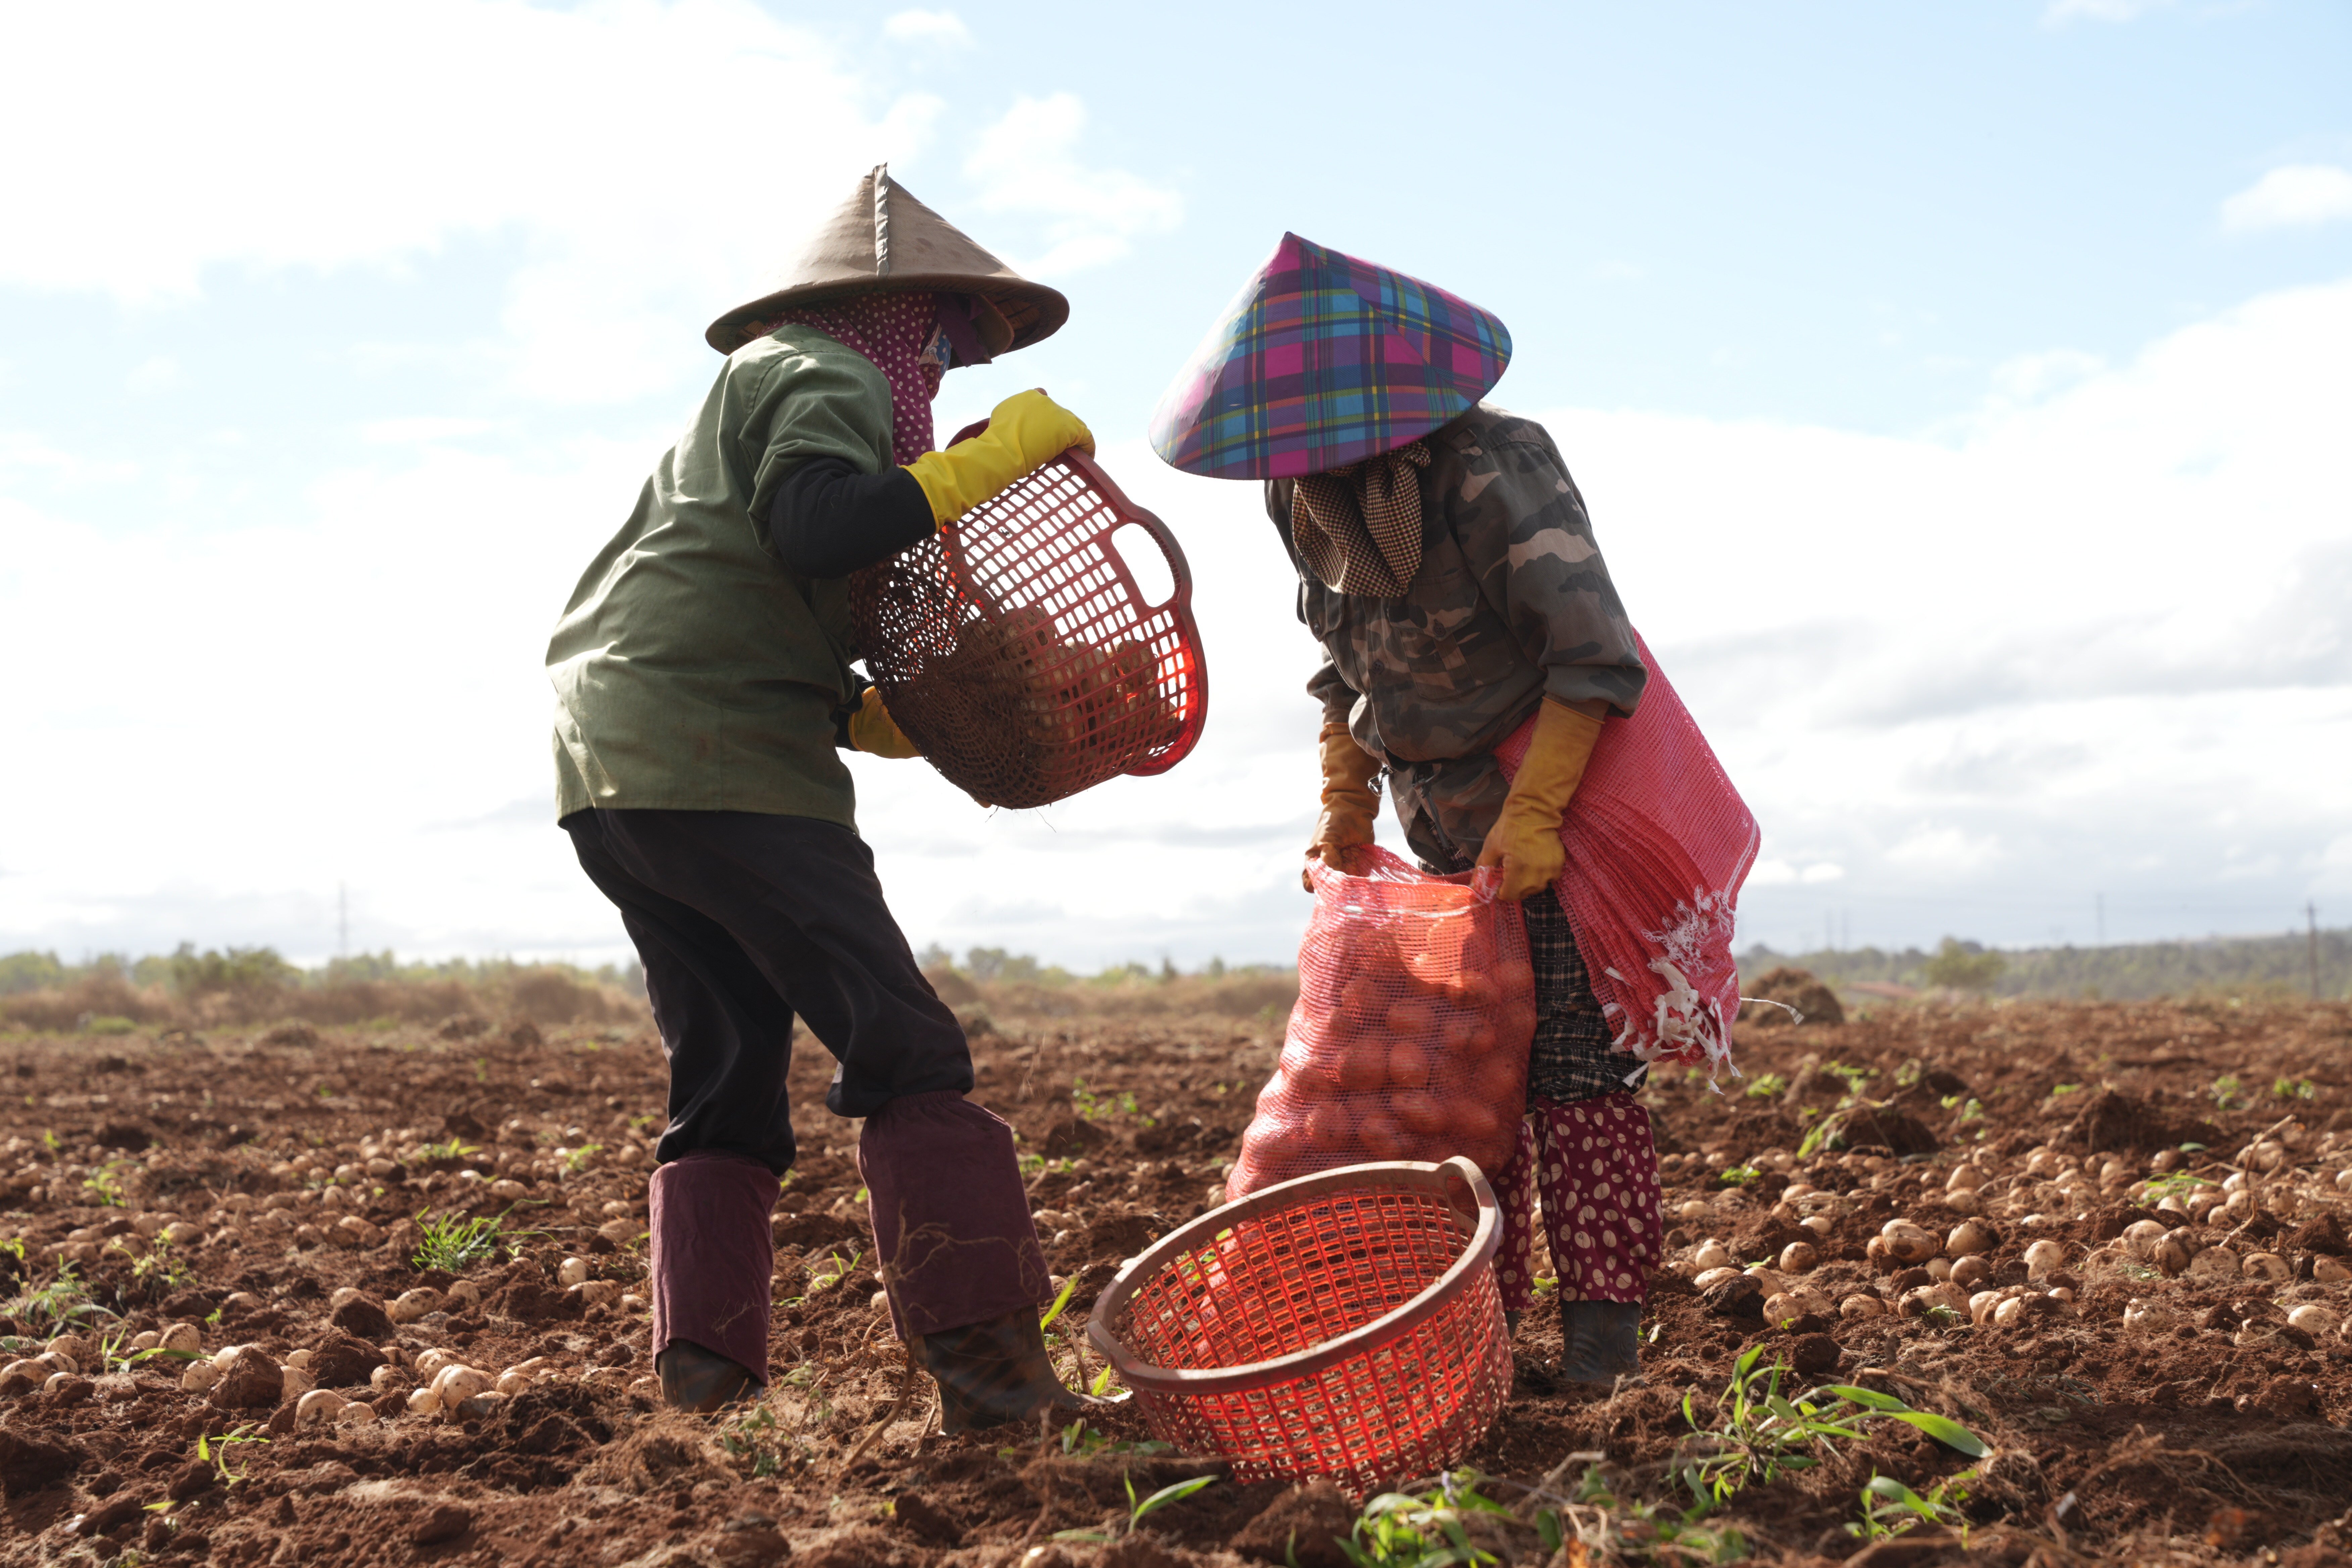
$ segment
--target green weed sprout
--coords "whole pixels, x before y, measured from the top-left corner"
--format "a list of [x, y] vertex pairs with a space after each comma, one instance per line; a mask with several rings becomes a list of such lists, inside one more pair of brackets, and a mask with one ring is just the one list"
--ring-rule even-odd
[[[1509, 1510], [1477, 1490], [1478, 1472], [1466, 1469], [1445, 1476], [1437, 1489], [1422, 1495], [1401, 1492], [1382, 1493], [1367, 1503], [1347, 1540], [1336, 1542], [1354, 1568], [1436, 1568], [1448, 1564], [1477, 1565], [1496, 1563], [1495, 1555], [1471, 1543], [1465, 1521], [1479, 1513], [1509, 1516]], [[1545, 1538], [1559, 1533], [1556, 1514]]]
[[1828, 1384], [1794, 1399], [1781, 1393], [1782, 1377], [1790, 1370], [1784, 1359], [1759, 1370], [1762, 1345], [1742, 1353], [1718, 1406], [1725, 1420], [1713, 1430], [1701, 1426], [1695, 1413], [1695, 1394], [1685, 1394], [1683, 1412], [1695, 1437], [1685, 1441], [1675, 1468], [1699, 1507], [1711, 1510], [1724, 1505], [1752, 1481], [1769, 1484], [1786, 1475], [1819, 1465], [1822, 1450], [1864, 1438], [1866, 1425], [1876, 1418], [1902, 1421], [1971, 1458], [1983, 1458], [1990, 1449], [1962, 1424], [1936, 1413], [1915, 1411], [1895, 1397], [1852, 1385]]
[[1863, 1521], [1844, 1526], [1850, 1535], [1873, 1542], [1907, 1531], [1924, 1522], [1956, 1531], [1965, 1548], [1969, 1526], [1961, 1507], [1969, 1496], [1967, 1484], [1976, 1479], [1977, 1472], [1972, 1468], [1937, 1481], [1924, 1497], [1895, 1478], [1875, 1475], [1861, 1492]]
[[[1106, 1453], [1159, 1455], [1175, 1452], [1172, 1445], [1157, 1439], [1138, 1440], [1118, 1439], [1091, 1426], [1081, 1417], [1064, 1429], [1061, 1441], [1062, 1452], [1066, 1456], [1090, 1458]], [[1097, 1392], [1107, 1384], [1107, 1376], [1097, 1380]]]
[[772, 1411], [762, 1403], [735, 1417], [720, 1438], [722, 1448], [732, 1458], [751, 1460], [752, 1479], [765, 1479], [777, 1473], [790, 1447]]
[[2148, 1180], [2137, 1202], [2141, 1206], [2154, 1206], [2168, 1195], [2185, 1197], [2197, 1189], [2217, 1185], [2210, 1181], [2186, 1172], [2174, 1172]]
[[[1585, 1469], [1571, 1502], [1580, 1507], [1598, 1510], [1605, 1517], [1607, 1536], [1621, 1554], [1661, 1563], [1698, 1563], [1719, 1564], [1739, 1561], [1748, 1556], [1748, 1541], [1736, 1526], [1706, 1522], [1710, 1508], [1697, 1505], [1685, 1510], [1612, 1493], [1598, 1464]], [[1567, 1534], [1559, 1511], [1546, 1509], [1538, 1510], [1535, 1521], [1547, 1552], [1558, 1553]]]
[[466, 1217], [449, 1215], [428, 1220], [421, 1210], [416, 1217], [423, 1236], [412, 1258], [413, 1266], [421, 1270], [437, 1269], [455, 1274], [493, 1258], [501, 1240], [502, 1216]]
[[228, 1463], [231, 1448], [235, 1446], [251, 1443], [267, 1444], [271, 1440], [261, 1433], [257, 1424], [248, 1423], [240, 1425], [221, 1435], [207, 1437], [200, 1433], [196, 1444], [196, 1454], [199, 1463], [212, 1463], [223, 1485], [234, 1487], [245, 1479], [244, 1471], [233, 1471]]
[[1067, 1279], [1048, 1310], [1040, 1320], [1040, 1331], [1049, 1329], [1061, 1315], [1072, 1298], [1078, 1283], [1078, 1276], [1074, 1272]]
[[117, 1318], [121, 1315], [92, 1300], [88, 1285], [81, 1280], [73, 1264], [61, 1265], [57, 1278], [6, 1302], [5, 1310], [21, 1324], [45, 1322], [50, 1338], [79, 1319]]
[[1106, 1543], [1135, 1532], [1145, 1517], [1161, 1508], [1183, 1500], [1214, 1483], [1216, 1476], [1203, 1476], [1171, 1484], [1139, 1500], [1130, 1476], [1122, 1478], [1130, 1509], [1124, 1529], [1117, 1535], [1099, 1530], [1067, 1530], [1055, 1532], [1053, 1540]]
[[156, 1347], [126, 1352], [124, 1348], [135, 1336], [125, 1323], [100, 1338], [100, 1352], [102, 1367], [108, 1371], [126, 1371], [145, 1361], [160, 1358], [184, 1362], [193, 1362], [203, 1358], [201, 1352]]
[[1078, 1119], [1091, 1122], [1121, 1115], [1134, 1120], [1139, 1127], [1150, 1128], [1157, 1125], [1156, 1119], [1141, 1114], [1137, 1098], [1131, 1091], [1098, 1094], [1089, 1090], [1082, 1078], [1074, 1078], [1072, 1090], [1073, 1109]]
[[127, 1200], [121, 1186], [121, 1174], [126, 1162], [112, 1160], [94, 1173], [81, 1184], [85, 1189], [95, 1194], [100, 1205], [108, 1207], [126, 1207]]
[[134, 1279], [155, 1281], [164, 1291], [174, 1291], [186, 1288], [195, 1279], [193, 1265], [175, 1254], [169, 1240], [160, 1236], [153, 1239], [147, 1252], [133, 1258], [132, 1272]]

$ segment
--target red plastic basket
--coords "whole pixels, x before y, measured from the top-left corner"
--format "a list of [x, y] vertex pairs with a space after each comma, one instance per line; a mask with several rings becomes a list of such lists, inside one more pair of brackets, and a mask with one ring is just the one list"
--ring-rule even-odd
[[1395, 1161], [1332, 1170], [1272, 1186], [1189, 1222], [1126, 1265], [1097, 1301], [1088, 1336], [1117, 1370], [1156, 1436], [1183, 1450], [1228, 1459], [1237, 1479], [1298, 1479], [1323, 1475], [1358, 1497], [1454, 1466], [1484, 1436], [1512, 1388], [1512, 1361], [1493, 1263], [1502, 1223], [1495, 1194], [1474, 1163], [1458, 1157], [1440, 1164]]
[[[1190, 569], [1172, 534], [1154, 514], [1132, 503], [1091, 458], [1073, 448], [910, 549], [850, 579], [853, 635], [894, 720], [943, 776], [985, 802], [1015, 809], [1046, 805], [1122, 773], [1150, 775], [1169, 770], [1196, 744], [1205, 721], [1207, 686], [1201, 640], [1192, 615]], [[1130, 523], [1146, 531], [1165, 556], [1175, 587], [1164, 604], [1150, 605], [1110, 537]]]

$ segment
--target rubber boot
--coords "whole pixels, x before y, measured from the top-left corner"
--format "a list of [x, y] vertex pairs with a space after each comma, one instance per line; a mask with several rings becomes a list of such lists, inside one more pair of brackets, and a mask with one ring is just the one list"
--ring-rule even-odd
[[1072, 1392], [1061, 1384], [1045, 1347], [1038, 1315], [1034, 1308], [1024, 1308], [998, 1319], [926, 1335], [919, 1340], [921, 1362], [940, 1387], [944, 1432], [955, 1434], [1025, 1419], [1048, 1407], [1076, 1411], [1097, 1408], [1114, 1403]]
[[655, 1360], [664, 1402], [672, 1407], [698, 1414], [711, 1414], [737, 1402], [756, 1399], [762, 1386], [749, 1370], [730, 1359], [686, 1340], [673, 1340]]
[[1641, 1303], [1598, 1300], [1578, 1300], [1562, 1302], [1563, 1352], [1559, 1374], [1565, 1382], [1614, 1386], [1622, 1378], [1639, 1382], [1641, 1375], [1638, 1353]]

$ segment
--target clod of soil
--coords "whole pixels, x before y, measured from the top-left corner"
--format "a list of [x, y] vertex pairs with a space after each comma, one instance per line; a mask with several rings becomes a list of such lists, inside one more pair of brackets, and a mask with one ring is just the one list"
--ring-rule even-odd
[[408, 1531], [408, 1540], [416, 1546], [429, 1546], [454, 1540], [467, 1533], [473, 1526], [473, 1512], [463, 1505], [442, 1503], [432, 1506]]
[[285, 1373], [275, 1360], [257, 1349], [248, 1347], [240, 1350], [221, 1370], [219, 1380], [213, 1385], [210, 1396], [214, 1405], [226, 1410], [271, 1410], [279, 1404], [285, 1388]]
[[1329, 1481], [1318, 1481], [1286, 1491], [1233, 1536], [1233, 1551], [1255, 1561], [1278, 1564], [1296, 1563], [1299, 1568], [1348, 1568], [1349, 1561], [1337, 1542], [1349, 1539], [1358, 1512], [1344, 1495]]

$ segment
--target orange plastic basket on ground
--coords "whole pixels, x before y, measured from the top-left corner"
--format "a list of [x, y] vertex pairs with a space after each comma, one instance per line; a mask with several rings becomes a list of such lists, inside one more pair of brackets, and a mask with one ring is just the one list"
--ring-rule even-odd
[[1439, 1164], [1404, 1161], [1345, 1167], [1276, 1184], [1191, 1221], [1122, 1268], [1094, 1307], [1088, 1336], [1117, 1370], [1157, 1437], [1190, 1453], [1226, 1458], [1237, 1480], [1330, 1479], [1358, 1497], [1454, 1466], [1483, 1437], [1510, 1393], [1513, 1367], [1494, 1266], [1501, 1217], [1492, 1188], [1473, 1163], [1457, 1157]]
[[[1173, 535], [1155, 515], [1129, 501], [1091, 458], [1074, 448], [909, 549], [850, 578], [850, 611], [858, 648], [894, 720], [943, 776], [983, 801], [1014, 809], [1048, 805], [1121, 773], [1153, 774], [1173, 767], [1196, 743], [1205, 721], [1207, 686], [1200, 637], [1192, 615], [1190, 570]], [[1160, 605], [1150, 605], [1111, 536], [1133, 524], [1163, 552], [1174, 589]]]

